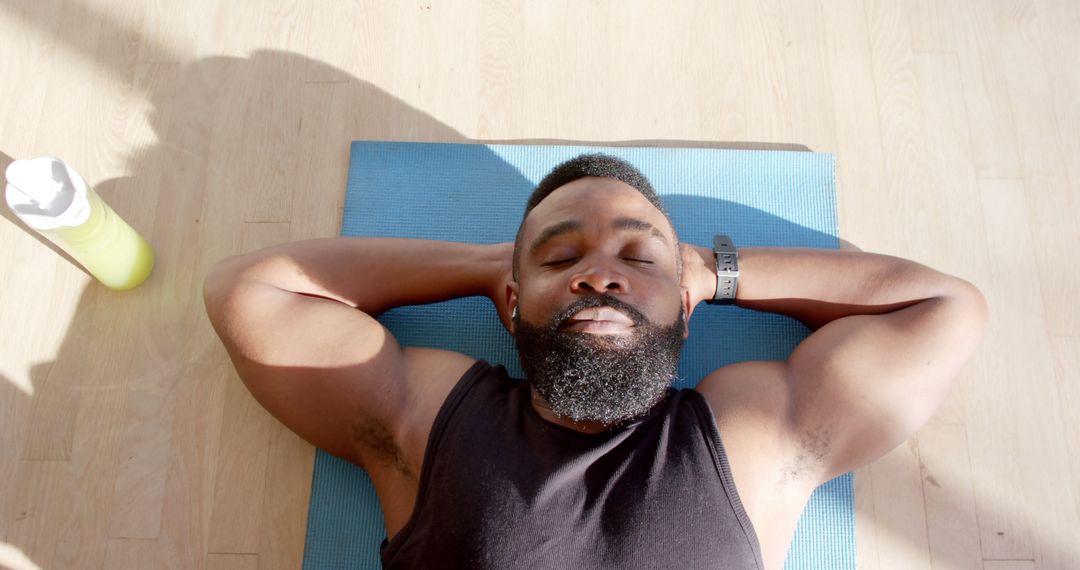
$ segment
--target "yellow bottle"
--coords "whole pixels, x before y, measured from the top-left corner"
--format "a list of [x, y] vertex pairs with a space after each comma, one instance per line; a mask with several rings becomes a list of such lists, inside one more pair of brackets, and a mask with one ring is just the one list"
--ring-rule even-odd
[[49, 156], [34, 159], [14, 161], [8, 168], [6, 174], [8, 182], [5, 195], [9, 207], [20, 219], [68, 253], [102, 283], [111, 289], [124, 290], [136, 287], [150, 275], [154, 262], [154, 253], [148, 243], [104, 202], [82, 178], [63, 161]]

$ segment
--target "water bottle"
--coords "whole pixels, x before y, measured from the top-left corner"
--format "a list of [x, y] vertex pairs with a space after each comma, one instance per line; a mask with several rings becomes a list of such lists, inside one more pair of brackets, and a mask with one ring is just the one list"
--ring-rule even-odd
[[104, 202], [73, 169], [61, 160], [53, 157], [41, 157], [36, 159], [14, 161], [6, 170], [7, 185], [5, 195], [8, 206], [22, 221], [65, 251], [101, 283], [114, 290], [130, 289], [142, 283], [151, 274], [155, 255], [148, 243]]

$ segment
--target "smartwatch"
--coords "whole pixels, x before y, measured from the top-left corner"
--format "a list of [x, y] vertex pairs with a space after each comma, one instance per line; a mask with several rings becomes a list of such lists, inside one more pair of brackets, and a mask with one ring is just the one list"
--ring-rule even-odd
[[713, 299], [706, 301], [710, 304], [735, 304], [739, 273], [738, 253], [730, 237], [726, 235], [715, 235], [713, 242], [713, 252], [716, 262], [717, 286]]

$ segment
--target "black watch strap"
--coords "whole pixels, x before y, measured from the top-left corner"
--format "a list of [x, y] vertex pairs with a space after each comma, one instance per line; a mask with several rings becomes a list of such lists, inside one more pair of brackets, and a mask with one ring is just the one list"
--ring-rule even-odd
[[738, 253], [730, 237], [726, 235], [715, 235], [713, 242], [713, 251], [716, 261], [717, 285], [713, 300], [706, 301], [710, 304], [735, 304], [739, 274]]

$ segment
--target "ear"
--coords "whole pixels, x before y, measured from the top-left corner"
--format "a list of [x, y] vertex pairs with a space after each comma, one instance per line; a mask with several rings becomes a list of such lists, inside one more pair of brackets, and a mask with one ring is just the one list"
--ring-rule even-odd
[[512, 336], [514, 333], [513, 314], [518, 308], [518, 284], [514, 281], [509, 281], [505, 287], [503, 305], [506, 311], [500, 311], [504, 316], [504, 325]]
[[689, 289], [682, 287], [680, 289], [683, 313], [685, 315], [684, 322], [684, 329], [683, 338], [686, 339], [689, 335], [689, 322], [695, 307], [692, 303]]

